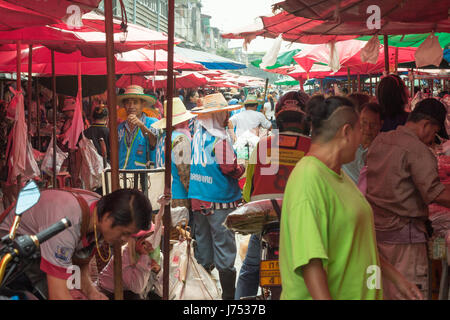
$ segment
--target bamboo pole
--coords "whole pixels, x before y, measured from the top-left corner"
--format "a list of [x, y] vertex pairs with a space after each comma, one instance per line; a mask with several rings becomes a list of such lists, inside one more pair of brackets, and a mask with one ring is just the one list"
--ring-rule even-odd
[[[167, 91], [167, 101], [166, 128], [165, 151], [165, 163], [167, 163], [165, 171], [165, 193], [171, 193], [171, 147], [173, 103], [173, 68], [174, 46], [174, 0], [168, 0], [168, 38]], [[164, 229], [163, 254], [164, 257], [170, 257], [170, 239], [171, 219], [170, 204], [167, 204], [164, 209], [163, 221]], [[165, 258], [163, 262], [163, 300], [169, 300], [169, 277], [170, 259]]]
[[[106, 60], [107, 66], [107, 95], [109, 114], [109, 135], [111, 154], [111, 187], [112, 191], [118, 190], [120, 188], [119, 183], [119, 168], [118, 145], [117, 118], [115, 86], [115, 69], [114, 50], [113, 27], [113, 19], [112, 0], [105, 0], [104, 3], [106, 40], [107, 54]], [[114, 260], [114, 292], [115, 300], [123, 300], [122, 266], [122, 262], [121, 247], [119, 243], [113, 244]]]

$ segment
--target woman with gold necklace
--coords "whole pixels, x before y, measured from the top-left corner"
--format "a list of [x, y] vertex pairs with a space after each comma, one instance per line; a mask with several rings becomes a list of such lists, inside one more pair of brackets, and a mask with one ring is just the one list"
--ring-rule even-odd
[[[41, 192], [40, 200], [36, 205], [23, 214], [17, 234], [35, 234], [45, 229], [54, 223], [65, 217], [72, 221], [72, 226], [44, 243], [40, 246], [41, 257], [26, 275], [41, 297], [45, 299], [56, 300], [72, 300], [71, 289], [80, 289], [84, 296], [91, 300], [108, 299], [105, 295], [99, 292], [90, 280], [89, 263], [96, 251], [103, 261], [109, 261], [112, 252], [106, 255], [99, 250], [103, 241], [109, 244], [125, 244], [132, 235], [142, 230], [148, 230], [150, 225], [152, 209], [148, 198], [142, 193], [136, 190], [122, 189], [101, 197], [96, 193], [79, 189], [62, 190], [54, 189], [49, 189]], [[7, 233], [15, 216], [10, 213], [0, 224], [0, 236]]]

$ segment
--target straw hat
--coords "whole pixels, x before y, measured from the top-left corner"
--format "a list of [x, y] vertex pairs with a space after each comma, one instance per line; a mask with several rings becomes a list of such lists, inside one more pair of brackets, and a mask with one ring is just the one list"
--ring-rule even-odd
[[215, 94], [206, 95], [203, 99], [203, 106], [191, 109], [191, 113], [198, 114], [203, 114], [215, 112], [230, 111], [242, 108], [242, 105], [231, 105], [229, 106], [224, 96], [220, 93], [213, 93]]
[[[174, 98], [173, 99], [173, 105], [172, 126], [174, 126], [195, 117], [196, 115], [188, 111], [183, 103], [180, 98], [176, 97]], [[162, 118], [162, 119], [152, 124], [152, 128], [153, 127], [157, 129], [165, 129], [166, 127], [166, 118]], [[164, 113], [166, 116], [167, 112], [167, 101], [165, 101], [164, 104]]]
[[260, 103], [256, 96], [254, 95], [248, 95], [244, 103], [244, 105], [253, 104], [258, 104]]
[[68, 98], [64, 100], [64, 106], [62, 110], [63, 112], [70, 111], [75, 111], [76, 107], [76, 100], [73, 98]]
[[124, 93], [120, 95], [117, 96], [117, 101], [119, 105], [122, 105], [124, 99], [135, 98], [142, 99], [146, 102], [144, 107], [149, 107], [155, 104], [157, 99], [153, 96], [144, 93], [144, 89], [140, 86], [136, 85], [131, 85], [126, 88]]

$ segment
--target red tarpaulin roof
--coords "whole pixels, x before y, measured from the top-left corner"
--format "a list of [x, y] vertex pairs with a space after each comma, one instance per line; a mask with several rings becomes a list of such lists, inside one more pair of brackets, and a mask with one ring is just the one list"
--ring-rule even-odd
[[437, 32], [450, 32], [450, 22], [448, 19], [435, 22], [417, 22], [413, 23], [399, 22], [390, 22], [382, 25], [382, 30], [370, 29], [367, 27], [366, 20], [362, 21], [341, 22], [314, 20], [296, 16], [284, 11], [276, 15], [268, 17], [260, 17], [262, 22], [263, 28], [259, 30], [237, 30], [233, 33], [226, 33], [221, 36], [225, 38], [236, 39], [244, 39], [248, 42], [258, 36], [275, 37], [281, 34], [285, 41], [315, 44], [325, 43], [333, 41], [340, 41], [353, 39], [358, 36], [379, 34], [397, 34], [426, 33], [434, 31]]
[[448, 19], [448, 10], [450, 7], [450, 2], [445, 0], [439, 1], [409, 0], [346, 0], [334, 1], [312, 0], [286, 0], [275, 4], [274, 8], [282, 8], [286, 11], [300, 17], [318, 20], [338, 20], [347, 22], [352, 21], [367, 21], [367, 18], [373, 13], [367, 13], [368, 8], [375, 5], [379, 7], [383, 21], [411, 22], [415, 23], [418, 21], [435, 23], [435, 22]]
[[76, 5], [80, 10], [81, 14], [88, 12], [96, 8], [101, 1], [102, 0], [75, 0], [73, 1], [65, 0], [0, 0], [0, 31], [13, 30], [19, 28], [34, 26], [43, 26], [49, 24], [62, 23], [71, 18], [73, 11], [69, 10], [69, 15], [67, 12], [70, 5]]

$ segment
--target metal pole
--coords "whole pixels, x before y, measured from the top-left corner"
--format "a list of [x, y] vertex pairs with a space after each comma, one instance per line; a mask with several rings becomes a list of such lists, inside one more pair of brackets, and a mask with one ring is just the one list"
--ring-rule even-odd
[[388, 40], [388, 36], [386, 35], [384, 35], [384, 50], [385, 66], [385, 70], [386, 74], [389, 74], [389, 53]]
[[373, 96], [372, 87], [372, 77], [373, 76], [369, 75], [370, 87], [370, 96]]
[[[171, 192], [171, 147], [172, 125], [172, 116], [173, 112], [172, 108], [173, 104], [173, 67], [174, 45], [174, 0], [168, 0], [168, 40], [167, 91], [167, 101], [166, 128], [165, 151], [165, 161], [166, 165], [165, 174], [165, 192]], [[167, 204], [164, 209], [163, 223], [164, 227], [163, 256], [164, 256], [163, 267], [163, 300], [169, 300], [169, 285], [170, 239], [171, 219], [170, 204]]]
[[21, 41], [17, 41], [16, 44], [16, 53], [17, 51], [16, 60], [16, 72], [17, 70], [16, 77], [16, 86], [17, 86], [16, 90], [19, 91], [21, 90]]
[[41, 145], [40, 126], [40, 99], [39, 94], [40, 96], [39, 89], [38, 78], [36, 78], [36, 92], [35, 90], [36, 96], [37, 114], [36, 120], [37, 136], [38, 150], [41, 151]]
[[30, 140], [31, 138], [31, 121], [32, 123], [31, 116], [31, 112], [32, 106], [31, 108], [32, 100], [32, 49], [33, 45], [29, 45], [28, 62], [28, 81], [27, 85], [28, 85], [27, 91], [28, 105], [28, 131], [30, 134]]
[[[119, 183], [119, 172], [118, 143], [117, 120], [116, 100], [115, 89], [115, 69], [114, 50], [113, 27], [113, 19], [112, 0], [104, 0], [105, 20], [106, 41], [107, 51], [107, 90], [109, 114], [109, 134], [111, 154], [111, 187], [112, 191], [118, 190], [120, 188]], [[122, 267], [121, 247], [119, 243], [113, 244], [114, 260], [114, 292], [116, 300], [123, 300]]]
[[56, 134], [57, 116], [56, 118], [57, 111], [57, 107], [56, 86], [55, 63], [55, 57], [54, 50], [51, 50], [52, 72], [52, 78], [53, 100], [53, 171], [52, 182], [53, 188], [57, 188], [56, 181]]

